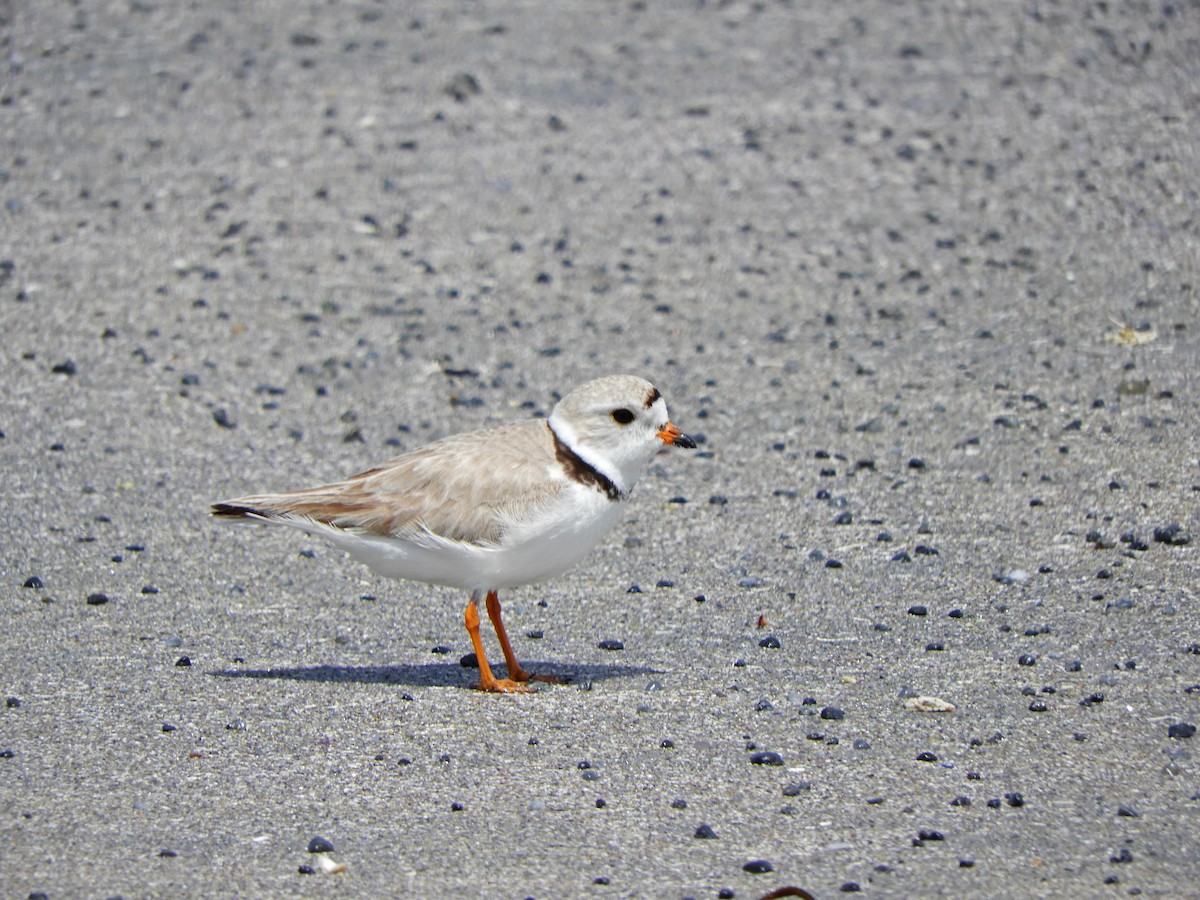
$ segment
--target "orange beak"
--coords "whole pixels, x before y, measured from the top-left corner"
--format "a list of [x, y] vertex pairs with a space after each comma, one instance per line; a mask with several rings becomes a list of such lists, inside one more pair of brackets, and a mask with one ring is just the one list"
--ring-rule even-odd
[[696, 445], [695, 441], [673, 424], [668, 422], [661, 430], [657, 432], [657, 436], [666, 444], [689, 449], [695, 449]]

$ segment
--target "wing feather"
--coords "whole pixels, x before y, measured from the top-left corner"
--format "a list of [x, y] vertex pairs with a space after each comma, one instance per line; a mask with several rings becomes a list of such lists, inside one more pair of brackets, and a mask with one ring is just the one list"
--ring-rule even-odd
[[426, 531], [443, 538], [481, 545], [501, 543], [507, 528], [555, 499], [567, 484], [564, 472], [555, 459], [551, 434], [545, 421], [533, 420], [449, 437], [400, 456], [343, 481], [299, 491], [248, 496], [213, 505], [215, 516], [281, 519], [298, 516], [339, 528], [387, 536]]

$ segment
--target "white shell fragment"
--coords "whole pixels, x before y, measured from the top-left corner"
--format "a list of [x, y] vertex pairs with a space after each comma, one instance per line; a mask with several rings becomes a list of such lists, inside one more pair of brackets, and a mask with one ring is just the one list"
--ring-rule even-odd
[[907, 710], [921, 712], [952, 712], [956, 710], [955, 705], [941, 698], [923, 695], [905, 700], [903, 707]]
[[346, 872], [346, 865], [331, 858], [326, 854], [321, 854], [317, 856], [317, 862], [321, 870], [326, 874], [334, 874]]

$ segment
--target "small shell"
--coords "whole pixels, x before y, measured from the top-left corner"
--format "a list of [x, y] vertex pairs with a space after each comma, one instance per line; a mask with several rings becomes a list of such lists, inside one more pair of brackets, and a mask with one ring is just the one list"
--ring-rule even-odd
[[926, 712], [952, 712], [956, 710], [955, 705], [941, 698], [929, 696], [919, 696], [905, 700], [904, 708], [911, 711]]
[[1137, 346], [1151, 342], [1158, 338], [1155, 329], [1136, 330], [1132, 327], [1115, 321], [1113, 322], [1121, 326], [1118, 330], [1107, 335], [1107, 340], [1118, 345]]
[[341, 873], [346, 871], [346, 864], [335, 861], [326, 854], [317, 855], [317, 862], [322, 871], [326, 874], [334, 874]]

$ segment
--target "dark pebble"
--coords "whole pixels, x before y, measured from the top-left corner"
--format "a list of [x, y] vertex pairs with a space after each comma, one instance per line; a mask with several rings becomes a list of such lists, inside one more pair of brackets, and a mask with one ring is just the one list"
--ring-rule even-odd
[[843, 710], [836, 707], [829, 706], [822, 709], [820, 713], [820, 718], [827, 720], [840, 721], [845, 718], [845, 714]]
[[23, 583], [23, 587], [28, 588], [41, 589], [44, 585], [43, 581], [37, 576], [35, 575], [30, 577]]
[[945, 839], [943, 834], [936, 830], [921, 830], [918, 836], [921, 841], [944, 841]]
[[768, 649], [781, 649], [781, 644], [778, 638], [774, 634], [761, 639], [758, 643], [760, 647]]
[[929, 751], [923, 751], [916, 756], [917, 761], [928, 762], [937, 762], [938, 758], [935, 754]]
[[1133, 808], [1128, 806], [1123, 805], [1118, 807], [1117, 815], [1121, 817], [1140, 817], [1140, 813]]
[[717, 839], [717, 834], [707, 823], [702, 823], [694, 832], [694, 838], [699, 839]]
[[527, 638], [537, 640], [541, 640], [544, 636], [544, 632], [541, 630], [533, 630], [526, 633]]
[[170, 733], [177, 730], [177, 726], [167, 723], [163, 723], [162, 728], [162, 733]]
[[597, 648], [608, 651], [620, 651], [624, 649], [623, 643], [619, 640], [611, 639], [601, 641], [597, 644]]
[[298, 866], [298, 873], [304, 875], [311, 875], [315, 874], [315, 870], [313, 867], [306, 864]]
[[871, 744], [864, 738], [855, 738], [852, 745], [855, 750], [863, 751], [871, 749]]
[[155, 595], [159, 593], [159, 589], [155, 586], [151, 584], [147, 584], [142, 587], [140, 593], [144, 595]]
[[772, 703], [767, 699], [765, 698], [757, 702], [754, 709], [759, 712], [771, 711], [775, 708]]
[[465, 807], [461, 802], [451, 802], [451, 811], [458, 812], [464, 811]]
[[11, 709], [21, 707], [21, 701], [18, 697], [6, 697], [5, 703], [5, 707]]
[[835, 518], [834, 523], [836, 525], [849, 525], [853, 523], [853, 516], [851, 512], [847, 511], [841, 513]]
[[1168, 732], [1168, 736], [1172, 738], [1183, 739], [1188, 739], [1195, 735], [1197, 729], [1195, 725], [1187, 722], [1180, 722], [1169, 725]]
[[1004, 795], [1005, 800], [1011, 808], [1019, 808], [1025, 806], [1025, 801], [1020, 792], [1011, 792]]
[[188, 656], [184, 655], [177, 659], [173, 666], [177, 667], [189, 667], [193, 664]]
[[802, 793], [811, 789], [811, 784], [808, 782], [793, 782], [784, 787], [782, 791], [784, 796], [793, 797], [800, 795]]
[[631, 594], [635, 594], [642, 593], [642, 590], [639, 585], [635, 583], [630, 586], [627, 590], [627, 593]]
[[784, 762], [783, 757], [778, 753], [774, 751], [762, 751], [751, 755], [750, 759], [751, 763], [756, 765], [777, 766], [783, 766]]
[[436, 655], [445, 655], [451, 653], [453, 648], [445, 645], [437, 645], [432, 648], [430, 652]]
[[15, 752], [11, 749], [4, 749], [0, 751], [0, 759], [11, 759], [15, 757]]
[[753, 860], [748, 862], [742, 867], [745, 872], [752, 874], [763, 874], [775, 871], [773, 866], [768, 860]]
[[1044, 712], [1048, 710], [1048, 708], [1045, 702], [1039, 699], [1040, 700], [1035, 700], [1030, 703], [1028, 709], [1032, 712]]
[[962, 610], [958, 609], [953, 609], [948, 612], [948, 617], [959, 619], [963, 618], [964, 614]]
[[213, 411], [213, 419], [216, 424], [222, 428], [231, 429], [236, 428], [236, 422], [230, 418], [227, 408], [220, 407]]
[[1000, 808], [1002, 804], [1000, 798], [992, 798], [986, 801], [987, 808], [996, 809]]
[[310, 840], [307, 849], [308, 853], [332, 853], [335, 849], [333, 844], [328, 840], [320, 836], [316, 836]]
[[926, 464], [923, 459], [915, 457], [909, 460], [907, 465], [911, 469], [921, 470], [926, 468]]
[[923, 605], [915, 605], [909, 607], [907, 611], [908, 614], [916, 616], [925, 616], [929, 613], [927, 607]]
[[1116, 854], [1110, 857], [1110, 862], [1116, 864], [1121, 864], [1132, 863], [1134, 859], [1132, 852], [1127, 848], [1123, 848]]
[[945, 651], [944, 643], [940, 641], [935, 641], [927, 644], [925, 648], [926, 652], [936, 652]]
[[958, 795], [949, 803], [953, 807], [969, 808], [972, 804], [970, 798], [963, 795]]
[[669, 579], [659, 579], [656, 583], [656, 588], [662, 589], [667, 588], [671, 588], [675, 586], [674, 581]]
[[1184, 546], [1190, 544], [1192, 540], [1191, 536], [1177, 523], [1173, 523], [1167, 526], [1154, 528], [1153, 537], [1155, 542], [1162, 543], [1173, 546]]
[[1017, 659], [1019, 666], [1030, 667], [1036, 665], [1037, 657], [1031, 654], [1023, 654]]
[[974, 860], [969, 858], [964, 858], [959, 860], [959, 868], [973, 868], [975, 864]]
[[63, 362], [53, 366], [51, 371], [56, 374], [63, 374], [69, 376], [74, 376], [77, 372], [77, 367], [73, 360], [68, 359]]
[[901, 550], [896, 553], [891, 557], [891, 561], [906, 563], [910, 563], [913, 560], [907, 551]]
[[110, 599], [106, 594], [98, 592], [87, 595], [86, 601], [88, 605], [100, 605], [107, 604]]
[[672, 801], [671, 806], [674, 809], [680, 810], [685, 809], [688, 807], [686, 800], [680, 798]]
[[840, 886], [839, 891], [845, 893], [856, 893], [862, 890], [860, 886], [857, 882], [850, 881], [844, 883]]
[[603, 876], [597, 876], [593, 881], [593, 885], [605, 886], [610, 884], [610, 878]]

